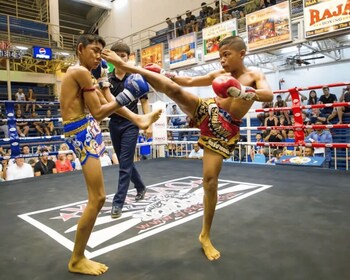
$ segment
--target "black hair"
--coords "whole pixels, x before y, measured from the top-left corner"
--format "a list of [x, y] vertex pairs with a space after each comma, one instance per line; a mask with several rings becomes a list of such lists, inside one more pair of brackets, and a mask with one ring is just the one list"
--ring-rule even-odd
[[219, 48], [224, 47], [222, 46], [228, 45], [237, 51], [246, 50], [247, 50], [246, 44], [242, 38], [243, 37], [237, 36], [229, 36], [222, 40], [219, 44]]
[[95, 43], [100, 43], [103, 47], [103, 49], [106, 45], [106, 43], [104, 39], [100, 36], [96, 34], [90, 34], [86, 33], [79, 36], [76, 43], [76, 54], [78, 50], [77, 49], [79, 45], [80, 44], [81, 44], [85, 47], [88, 45]]
[[129, 56], [131, 51], [130, 52], [130, 47], [125, 43], [121, 41], [114, 43], [111, 48], [112, 51], [117, 52], [123, 52], [127, 53], [128, 57]]

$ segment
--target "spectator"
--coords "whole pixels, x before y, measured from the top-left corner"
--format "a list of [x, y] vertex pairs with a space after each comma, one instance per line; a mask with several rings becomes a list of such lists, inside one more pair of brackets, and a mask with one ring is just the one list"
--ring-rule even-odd
[[[284, 142], [289, 143], [295, 143], [295, 139], [294, 132], [293, 130], [289, 130], [287, 134], [287, 136], [284, 140]], [[295, 151], [295, 147], [293, 146], [288, 146], [284, 148], [284, 154], [287, 155], [294, 155]]]
[[[252, 161], [254, 160], [255, 154], [264, 154], [264, 148], [261, 146], [255, 145], [253, 149], [250, 152], [250, 156]], [[256, 143], [260, 143], [264, 142], [264, 140], [261, 133], [256, 133], [255, 138]]]
[[9, 181], [19, 179], [34, 177], [33, 169], [31, 165], [29, 164], [24, 162], [24, 158], [22, 157], [17, 157], [15, 160], [15, 164], [9, 165], [6, 171], [6, 180]]
[[283, 137], [279, 131], [277, 130], [271, 130], [271, 132], [265, 137], [264, 138], [264, 142], [281, 142], [283, 141]]
[[[335, 94], [330, 93], [329, 88], [330, 87], [325, 86], [321, 89], [323, 90], [323, 94], [319, 99], [319, 103], [322, 104], [328, 104], [333, 103], [337, 101], [337, 98]], [[321, 112], [326, 115], [327, 118], [332, 114], [333, 110], [336, 110], [332, 107], [326, 107], [321, 109]]]
[[[342, 124], [343, 122], [343, 117], [344, 113], [349, 113], [350, 111], [350, 106], [343, 106], [341, 107], [337, 107], [328, 118], [328, 121], [332, 120], [337, 114], [338, 116], [338, 124]], [[343, 89], [343, 90], [342, 94], [339, 100], [339, 102], [350, 102], [350, 85], [347, 85], [347, 87]]]
[[55, 161], [57, 173], [63, 173], [67, 172], [72, 171], [74, 170], [72, 166], [71, 161], [68, 159], [66, 154], [64, 153], [59, 153], [57, 156], [57, 158], [56, 163]]
[[175, 36], [174, 32], [175, 28], [175, 25], [169, 17], [167, 18], [165, 19], [167, 20], [165, 20], [168, 26], [168, 34], [167, 32], [168, 36], [167, 35], [169, 41], [169, 39], [173, 39]]
[[[287, 102], [282, 99], [281, 95], [277, 95], [277, 99], [274, 105], [275, 108], [280, 108], [287, 107]], [[283, 111], [276, 111], [276, 115], [278, 116], [282, 114], [284, 115], [286, 120], [287, 120], [288, 124], [292, 124], [291, 123], [289, 116], [289, 111], [285, 110]]]
[[56, 165], [54, 161], [49, 159], [48, 152], [49, 154], [49, 150], [47, 147], [43, 147], [38, 151], [42, 154], [39, 157], [39, 161], [35, 164], [34, 169], [34, 175], [36, 176], [40, 176], [50, 174], [57, 173]]
[[307, 100], [307, 105], [313, 105], [318, 104], [318, 100], [319, 102], [316, 91], [315, 90], [311, 90], [309, 93], [308, 102]]
[[5, 116], [1, 111], [0, 114], [0, 132], [1, 130], [4, 134], [4, 138], [9, 138], [9, 134], [8, 129], [7, 120]]
[[[257, 115], [257, 117], [259, 120], [262, 126], [263, 124], [264, 126], [265, 121], [265, 117], [266, 119], [269, 115], [269, 113], [267, 112], [262, 112]], [[262, 105], [262, 109], [273, 108], [273, 102], [263, 102]]]
[[[40, 136], [44, 136], [45, 135], [50, 136], [50, 132], [45, 122], [41, 121], [37, 121], [32, 123], [34, 124], [33, 125]], [[35, 112], [34, 111], [31, 115], [32, 120], [33, 119], [37, 119], [39, 117], [37, 113]]]
[[178, 37], [184, 35], [185, 22], [184, 18], [183, 20], [180, 14], [179, 16], [178, 14], [177, 19], [175, 23], [176, 33], [176, 37]]
[[47, 110], [45, 118], [47, 118], [44, 123], [45, 123], [46, 127], [47, 127], [50, 134], [48, 135], [51, 135], [56, 134], [54, 130], [55, 130], [54, 123], [54, 122], [49, 119], [52, 119], [52, 114], [51, 110]]
[[208, 7], [208, 15], [206, 19], [205, 27], [213, 26], [214, 25], [220, 22], [219, 18], [217, 14], [214, 14], [214, 9], [212, 7]]
[[[186, 124], [186, 120], [183, 119], [179, 117], [174, 116], [176, 117], [171, 117], [171, 122], [173, 126], [179, 126], [184, 125]], [[173, 107], [172, 108], [170, 114], [173, 115], [180, 115], [180, 111], [178, 109], [176, 104], [175, 104], [171, 106]]]
[[[22, 88], [19, 88], [16, 94], [15, 95], [15, 101], [26, 101], [26, 97], [24, 93]], [[22, 111], [23, 104], [18, 104], [17, 106], [17, 110], [21, 110]]]
[[[34, 89], [29, 89], [28, 92], [28, 94], [26, 98], [27, 101], [36, 102], [36, 98], [34, 93], [33, 90]], [[29, 112], [29, 108], [32, 107], [32, 112], [30, 113], [34, 113], [35, 111], [36, 105], [34, 104], [26, 104], [25, 111], [27, 113]]]
[[314, 155], [314, 147], [305, 147], [304, 152], [304, 156], [309, 157], [313, 157]]
[[[322, 129], [314, 129], [314, 131], [310, 133], [310, 135], [306, 138], [306, 142], [313, 143], [332, 143], [333, 139], [331, 134], [328, 130]], [[328, 168], [330, 168], [331, 164], [331, 149], [329, 148], [315, 148], [314, 151], [314, 155], [317, 156], [325, 156], [326, 160], [324, 166]], [[320, 125], [324, 124], [320, 121], [316, 121], [315, 125]]]
[[37, 159], [36, 157], [30, 157], [31, 154], [29, 145], [23, 145], [22, 148], [22, 153], [25, 157], [24, 158], [25, 163], [29, 163], [29, 161], [34, 160], [36, 163]]
[[201, 5], [201, 9], [199, 13], [199, 21], [200, 19], [199, 25], [199, 29], [202, 30], [205, 26], [206, 22], [206, 18], [207, 18], [209, 14], [208, 10], [208, 6], [207, 6], [206, 2], [202, 2]]
[[71, 163], [73, 170], [80, 170], [82, 169], [79, 159], [77, 158], [76, 157], [74, 153], [68, 153], [67, 156], [67, 158]]
[[194, 143], [196, 144], [193, 144], [193, 148], [188, 156], [188, 158], [202, 159], [203, 157], [203, 149], [201, 149], [198, 143]]
[[19, 136], [23, 137], [27, 136], [29, 131], [29, 127], [28, 122], [24, 121], [25, 120], [20, 121], [17, 119], [25, 119], [25, 117], [22, 113], [22, 111], [18, 109], [16, 112], [16, 120], [17, 118], [16, 125], [17, 131], [19, 135]]
[[[268, 112], [268, 116], [265, 120], [264, 126], [269, 127], [278, 126], [278, 119], [275, 115], [275, 112], [274, 111], [270, 111]], [[265, 133], [264, 137], [269, 134], [270, 134], [270, 130], [266, 130]]]
[[112, 161], [109, 155], [107, 150], [105, 150], [103, 154], [100, 157], [101, 166], [103, 167], [112, 165]]
[[316, 122], [321, 121], [322, 123], [326, 122], [327, 119], [325, 115], [321, 112], [319, 108], [313, 108], [311, 109], [310, 122], [311, 124], [315, 124]]
[[[146, 160], [151, 158], [151, 145], [141, 145], [139, 151], [140, 149], [140, 160]], [[151, 137], [147, 138], [147, 137], [145, 134], [141, 133], [140, 134], [138, 138], [138, 143], [149, 143], [153, 141], [153, 138]]]
[[266, 162], [269, 164], [275, 164], [283, 155], [283, 150], [281, 149], [275, 149], [273, 152], [273, 157]]
[[187, 10], [186, 13], [185, 24], [184, 33], [187, 34], [193, 32], [198, 32], [198, 25], [196, 17], [194, 16], [190, 10]]

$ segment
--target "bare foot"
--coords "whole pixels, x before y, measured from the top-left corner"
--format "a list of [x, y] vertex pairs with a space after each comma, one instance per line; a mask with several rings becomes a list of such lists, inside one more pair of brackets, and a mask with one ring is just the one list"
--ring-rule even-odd
[[140, 115], [138, 121], [137, 119], [136, 125], [141, 129], [147, 129], [150, 125], [158, 120], [162, 112], [162, 110], [160, 109], [155, 111], [144, 115]]
[[212, 261], [212, 260], [216, 260], [220, 258], [220, 252], [214, 248], [214, 247], [211, 242], [209, 238], [204, 238], [200, 233], [199, 238], [199, 240], [202, 246], [202, 248], [207, 258]]
[[78, 273], [92, 275], [100, 275], [104, 273], [108, 270], [107, 266], [101, 263], [96, 262], [89, 260], [84, 257], [84, 258], [81, 259], [77, 261], [70, 260], [69, 264], [68, 265], [68, 270], [73, 273]]

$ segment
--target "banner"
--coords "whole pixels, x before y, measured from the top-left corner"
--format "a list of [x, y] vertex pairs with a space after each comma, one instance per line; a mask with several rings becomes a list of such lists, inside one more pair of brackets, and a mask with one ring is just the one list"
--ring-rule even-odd
[[232, 19], [210, 27], [204, 28], [202, 31], [203, 41], [204, 61], [206, 61], [219, 58], [219, 44], [224, 38], [237, 35], [237, 19]]
[[158, 101], [152, 104], [152, 111], [154, 111], [160, 109], [162, 110], [162, 113], [159, 119], [154, 123], [152, 125], [153, 137], [152, 135], [153, 140], [153, 144], [167, 144], [167, 126], [166, 109], [166, 105], [163, 101]]
[[322, 35], [326, 34], [340, 30], [348, 29], [350, 26], [350, 1], [344, 0], [304, 0], [304, 18], [305, 38]]
[[196, 48], [196, 33], [192, 33], [177, 37], [179, 38], [170, 39], [169, 42], [170, 67], [170, 69], [172, 69], [183, 66], [188, 65], [194, 64], [197, 62], [195, 54]]
[[159, 65], [161, 68], [165, 68], [163, 66], [164, 57], [163, 50], [163, 43], [155, 45], [142, 49], [141, 54], [141, 66], [143, 67], [146, 65], [150, 63], [154, 63]]
[[290, 12], [289, 1], [283, 2], [255, 12], [250, 14], [246, 15], [246, 20], [248, 39], [248, 50], [250, 51], [268, 47], [292, 41], [290, 17]]

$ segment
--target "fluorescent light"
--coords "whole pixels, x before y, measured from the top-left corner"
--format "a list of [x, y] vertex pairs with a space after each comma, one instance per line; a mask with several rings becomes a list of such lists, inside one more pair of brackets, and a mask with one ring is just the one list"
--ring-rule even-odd
[[61, 52], [60, 54], [65, 56], [69, 56], [70, 54], [66, 52]]
[[20, 46], [16, 46], [17, 49], [22, 50], [28, 50], [28, 47]]

